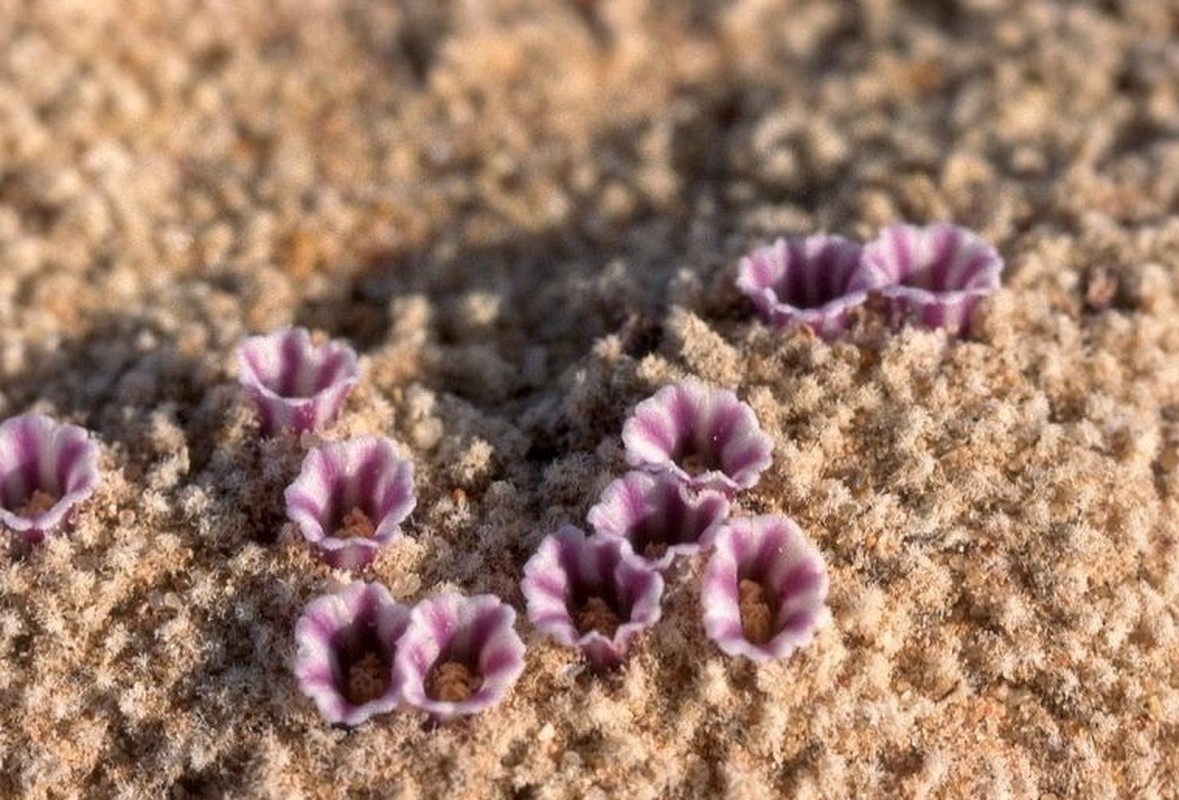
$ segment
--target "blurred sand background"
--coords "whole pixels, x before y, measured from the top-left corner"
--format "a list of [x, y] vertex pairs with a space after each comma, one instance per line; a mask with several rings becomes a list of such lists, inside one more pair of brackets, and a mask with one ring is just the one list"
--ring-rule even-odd
[[[103, 445], [104, 483], [68, 535], [0, 561], [0, 796], [36, 798], [350, 797], [413, 798], [1173, 798], [1179, 795], [1179, 132], [1179, 4], [1166, 0], [831, 0], [204, 0], [0, 0], [0, 416], [36, 409], [91, 428]], [[724, 656], [703, 637], [692, 563], [672, 583], [661, 625], [642, 640], [625, 672], [602, 677], [519, 622], [528, 650], [526, 673], [504, 704], [467, 722], [436, 729], [401, 711], [350, 732], [328, 728], [291, 679], [292, 625], [304, 602], [350, 579], [321, 565], [285, 521], [280, 497], [310, 443], [372, 432], [397, 437], [416, 460], [419, 500], [406, 537], [365, 572], [409, 603], [442, 588], [498, 593], [520, 610], [519, 571], [541, 538], [565, 520], [580, 524], [604, 484], [624, 469], [619, 430], [632, 405], [684, 375], [737, 389], [775, 439], [775, 461], [740, 510], [793, 515], [829, 559], [833, 625], [790, 661], [757, 668]], [[973, 227], [1006, 257], [1005, 285], [960, 343], [926, 331], [871, 332], [836, 345], [761, 328], [732, 286], [738, 256], [781, 235], [833, 231], [867, 240], [885, 223], [942, 219]], [[311, 438], [264, 441], [237, 391], [232, 349], [244, 335], [299, 323], [348, 340], [363, 354], [365, 377], [336, 425]]]

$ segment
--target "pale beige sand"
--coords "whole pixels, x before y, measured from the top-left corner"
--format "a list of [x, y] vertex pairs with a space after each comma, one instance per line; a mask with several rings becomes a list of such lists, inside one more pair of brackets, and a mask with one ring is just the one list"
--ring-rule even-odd
[[[1179, 4], [1165, 0], [1080, 3], [1016, 0], [810, 2], [667, 0], [220, 0], [7, 0], [0, 8], [0, 416], [36, 409], [93, 428], [103, 447], [104, 483], [70, 534], [0, 566], [0, 797], [56, 797], [801, 797], [1179, 797], [1179, 312]], [[417, 462], [419, 503], [404, 540], [367, 571], [409, 602], [446, 587], [499, 594], [520, 609], [519, 570], [544, 534], [583, 515], [623, 462], [619, 430], [631, 407], [668, 380], [687, 375], [737, 389], [775, 438], [775, 463], [740, 509], [793, 515], [830, 562], [833, 623], [809, 650], [766, 668], [723, 657], [703, 636], [692, 564], [671, 589], [663, 621], [619, 676], [595, 676], [521, 622], [528, 669], [505, 704], [465, 723], [434, 730], [400, 711], [349, 733], [328, 728], [291, 679], [292, 625], [304, 602], [349, 580], [323, 567], [285, 522], [280, 496], [313, 438], [262, 442], [237, 392], [231, 350], [243, 336], [297, 322], [349, 339], [364, 355], [365, 379], [326, 439], [381, 432], [402, 440]], [[1008, 259], [1005, 286], [960, 344], [928, 332], [872, 333], [835, 346], [761, 329], [731, 285], [738, 256], [778, 235], [830, 230], [868, 239], [881, 224], [947, 218], [975, 228]]]

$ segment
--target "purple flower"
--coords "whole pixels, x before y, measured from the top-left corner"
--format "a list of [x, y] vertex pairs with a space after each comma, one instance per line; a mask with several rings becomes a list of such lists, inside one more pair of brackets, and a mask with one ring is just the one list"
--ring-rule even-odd
[[943, 328], [955, 333], [968, 325], [971, 312], [978, 302], [998, 288], [1003, 262], [996, 250], [965, 228], [942, 222], [923, 227], [901, 224], [886, 227], [877, 239], [865, 246], [863, 256], [864, 267], [884, 285], [880, 293], [889, 301], [890, 315], [895, 325], [909, 319], [928, 328]]
[[683, 381], [662, 388], [653, 396], [639, 403], [625, 424], [622, 436], [629, 465], [654, 472], [667, 471], [694, 489], [713, 488], [731, 494], [756, 484], [760, 474], [771, 462], [772, 444], [769, 436], [761, 430], [753, 410], [728, 390], [707, 388], [693, 381]]
[[374, 715], [391, 711], [399, 701], [399, 693], [393, 677], [393, 665], [398, 643], [408, 624], [410, 613], [408, 608], [396, 603], [384, 586], [355, 581], [338, 593], [321, 596], [310, 602], [295, 625], [297, 649], [294, 670], [301, 691], [313, 700], [324, 718], [332, 724], [359, 725]]
[[529, 619], [537, 629], [567, 646], [580, 648], [589, 661], [598, 666], [616, 666], [622, 662], [634, 637], [661, 618], [662, 576], [633, 553], [626, 541], [613, 537], [588, 537], [578, 528], [567, 524], [556, 533], [546, 537], [525, 567], [522, 589], [526, 599]]
[[825, 563], [820, 553], [790, 519], [778, 516], [760, 516], [749, 518], [734, 518], [718, 532], [714, 544], [714, 551], [703, 576], [702, 600], [706, 633], [728, 655], [742, 655], [757, 661], [787, 657], [796, 649], [809, 643], [815, 631], [829, 616], [825, 603], [828, 585]]
[[395, 677], [404, 702], [426, 712], [435, 720], [445, 722], [458, 716], [477, 713], [497, 703], [517, 680], [524, 667], [524, 645], [514, 628], [516, 612], [494, 595], [467, 597], [453, 593], [445, 593], [419, 603], [411, 612], [410, 622], [400, 643], [395, 662]]
[[832, 338], [845, 331], [850, 322], [850, 311], [865, 302], [869, 291], [881, 283], [879, 277], [861, 268], [861, 246], [837, 235], [819, 235], [798, 239], [779, 239], [772, 245], [758, 249], [740, 260], [737, 286], [753, 303], [763, 321], [781, 328], [806, 325], [825, 338]]
[[373, 437], [362, 438], [313, 448], [306, 454], [299, 477], [285, 491], [287, 515], [300, 529], [305, 538], [320, 549], [325, 561], [336, 568], [360, 568], [372, 561], [378, 549], [401, 535], [400, 525], [415, 507], [413, 463], [402, 457], [392, 440]]
[[98, 484], [98, 448], [85, 429], [74, 425], [60, 424], [42, 414], [25, 414], [0, 423], [0, 521], [30, 544], [40, 542], [46, 533], [67, 523], [70, 511], [79, 502], [90, 496]]
[[589, 510], [588, 521], [600, 536], [620, 538], [628, 541], [634, 551], [654, 568], [661, 570], [666, 568], [676, 556], [692, 554], [709, 545], [718, 526], [728, 517], [729, 503], [724, 494], [709, 489], [694, 492], [668, 473], [652, 474], [639, 471], [631, 471], [608, 486], [595, 506]]
[[263, 435], [271, 436], [284, 431], [299, 433], [322, 426], [336, 416], [346, 396], [360, 378], [356, 353], [347, 345], [334, 340], [316, 346], [305, 328], [291, 328], [266, 335], [247, 338], [239, 347], [240, 381], [254, 399], [259, 413]]

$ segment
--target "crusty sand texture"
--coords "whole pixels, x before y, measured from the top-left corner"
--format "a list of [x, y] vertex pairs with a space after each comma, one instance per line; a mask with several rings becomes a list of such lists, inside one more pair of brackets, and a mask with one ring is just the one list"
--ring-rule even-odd
[[[102, 484], [65, 533], [29, 553], [9, 545], [0, 560], [0, 797], [25, 798], [1177, 798], [1179, 789], [1179, 5], [1171, 0], [831, 0], [52, 0], [0, 0], [0, 417], [32, 410], [90, 428], [101, 445]], [[762, 667], [724, 656], [703, 634], [696, 559], [671, 570], [661, 623], [640, 638], [624, 670], [601, 674], [518, 620], [527, 649], [525, 673], [501, 706], [443, 727], [401, 710], [350, 731], [327, 726], [291, 676], [294, 622], [306, 602], [353, 579], [323, 565], [285, 517], [281, 498], [309, 445], [361, 435], [390, 435], [414, 458], [418, 502], [405, 534], [362, 573], [408, 604], [443, 590], [498, 594], [522, 613], [521, 568], [546, 534], [584, 514], [626, 465], [619, 432], [634, 404], [686, 376], [738, 392], [774, 440], [774, 462], [733, 513], [792, 516], [827, 558], [832, 622], [805, 651]], [[733, 286], [739, 257], [779, 236], [829, 231], [866, 241], [884, 224], [942, 219], [972, 228], [1005, 257], [1003, 284], [960, 340], [913, 328], [893, 333], [871, 314], [842, 342], [765, 329]], [[315, 434], [264, 440], [237, 384], [233, 348], [246, 336], [297, 323], [353, 344], [364, 374], [336, 423]]]

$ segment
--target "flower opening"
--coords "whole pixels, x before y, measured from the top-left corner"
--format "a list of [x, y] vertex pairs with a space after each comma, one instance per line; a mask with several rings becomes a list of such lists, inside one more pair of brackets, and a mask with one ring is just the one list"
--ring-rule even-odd
[[825, 605], [828, 583], [825, 564], [820, 553], [791, 520], [776, 515], [731, 519], [717, 534], [713, 553], [704, 573], [702, 598], [706, 634], [727, 654], [744, 656], [758, 661], [774, 658], [784, 658], [811, 641], [815, 631], [830, 618]]
[[349, 726], [359, 725], [374, 715], [391, 711], [400, 700], [393, 674], [393, 663], [398, 643], [408, 623], [410, 611], [395, 601], [381, 584], [356, 581], [338, 593], [319, 597], [309, 603], [296, 624], [295, 633], [297, 648], [294, 670], [301, 691], [313, 700], [327, 722]]
[[660, 574], [632, 552], [627, 541], [616, 537], [588, 537], [577, 527], [566, 525], [543, 541], [526, 566], [521, 587], [526, 599], [529, 619], [537, 629], [567, 646], [579, 648], [592, 664], [605, 667], [617, 666], [623, 661], [636, 635], [659, 620], [664, 582]]
[[665, 569], [677, 556], [692, 554], [709, 545], [717, 527], [728, 517], [729, 501], [721, 492], [705, 489], [695, 492], [667, 473], [652, 474], [640, 471], [631, 471], [608, 486], [595, 506], [590, 509], [587, 519], [598, 535], [626, 539], [636, 554], [658, 569]]
[[41, 541], [45, 534], [68, 524], [70, 513], [75, 506], [93, 493], [99, 481], [98, 448], [83, 427], [59, 423], [41, 414], [26, 414], [11, 418], [0, 424], [0, 521], [30, 544]]
[[258, 410], [263, 436], [272, 436], [285, 431], [299, 433], [321, 427], [337, 415], [345, 398], [360, 378], [356, 351], [342, 342], [330, 341], [318, 345], [313, 343], [310, 333], [305, 328], [290, 328], [266, 335], [247, 338], [237, 349], [241, 383], [251, 395]]
[[738, 289], [749, 298], [764, 321], [777, 327], [807, 326], [825, 338], [832, 338], [844, 332], [851, 322], [851, 311], [865, 302], [869, 291], [880, 283], [880, 278], [862, 268], [860, 245], [836, 235], [818, 235], [804, 238], [779, 239], [773, 244], [756, 250], [740, 260], [737, 282]]
[[708, 388], [694, 381], [683, 381], [662, 388], [651, 397], [639, 403], [625, 424], [622, 435], [628, 463], [632, 466], [654, 472], [666, 471], [694, 489], [712, 488], [731, 494], [756, 484], [761, 472], [771, 463], [772, 441], [761, 429], [752, 408], [739, 400], [731, 390]]
[[908, 320], [927, 328], [943, 328], [954, 334], [967, 326], [974, 307], [998, 288], [1004, 263], [996, 250], [967, 229], [943, 221], [925, 227], [901, 224], [886, 227], [876, 239], [865, 247], [863, 257], [864, 267], [882, 283], [881, 294], [888, 301], [890, 318], [896, 326]]
[[515, 611], [492, 594], [467, 597], [453, 593], [446, 593], [423, 601], [414, 608], [395, 660], [395, 677], [405, 703], [424, 711], [439, 722], [477, 713], [499, 702], [516, 681], [523, 670], [524, 644], [514, 629]]
[[385, 438], [364, 437], [311, 449], [306, 456], [299, 476], [285, 491], [287, 515], [297, 525], [306, 539], [319, 549], [325, 561], [337, 568], [360, 568], [371, 562], [379, 548], [401, 536], [401, 525], [416, 505], [413, 481], [414, 471], [412, 462], [402, 457], [395, 443]]

